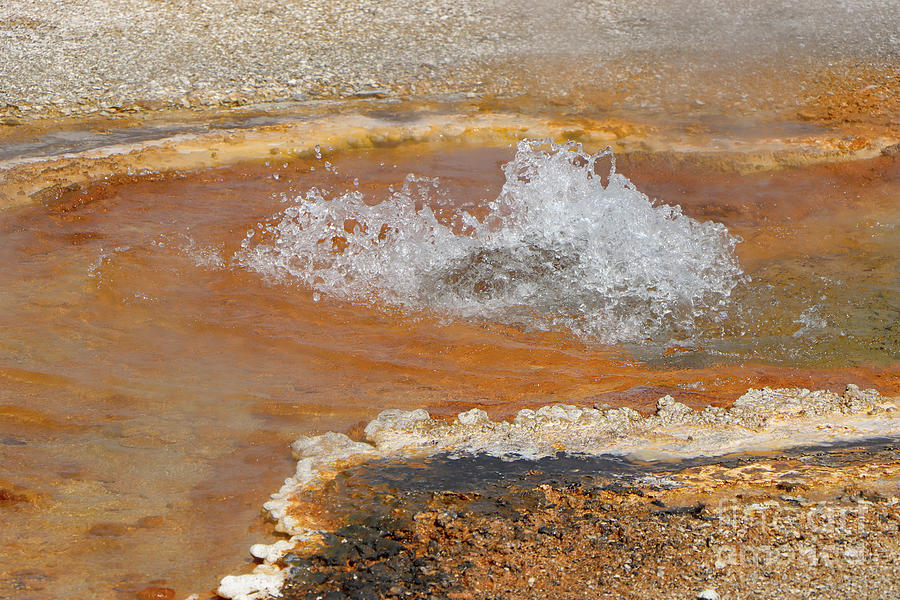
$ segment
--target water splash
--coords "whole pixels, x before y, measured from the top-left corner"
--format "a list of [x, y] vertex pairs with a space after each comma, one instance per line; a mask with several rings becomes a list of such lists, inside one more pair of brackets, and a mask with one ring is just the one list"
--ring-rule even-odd
[[814, 305], [803, 310], [798, 319], [794, 320], [793, 323], [801, 325], [801, 328], [793, 333], [792, 337], [797, 338], [809, 335], [814, 332], [823, 330], [828, 326], [828, 322], [819, 314], [820, 305]]
[[413, 311], [429, 311], [461, 318], [483, 318], [539, 329], [565, 329], [606, 343], [692, 336], [699, 322], [722, 319], [732, 291], [744, 276], [733, 252], [738, 239], [717, 222], [702, 223], [683, 215], [679, 206], [656, 205], [616, 169], [611, 149], [589, 155], [576, 143], [558, 145], [546, 140], [527, 140], [519, 143], [515, 158], [504, 167], [506, 182], [483, 219], [461, 211], [448, 220], [434, 214], [440, 196], [436, 181], [408, 176], [403, 186], [379, 204], [368, 204], [360, 192], [352, 191], [330, 200], [314, 188], [245, 240], [236, 262], [278, 280], [297, 282], [323, 296]]

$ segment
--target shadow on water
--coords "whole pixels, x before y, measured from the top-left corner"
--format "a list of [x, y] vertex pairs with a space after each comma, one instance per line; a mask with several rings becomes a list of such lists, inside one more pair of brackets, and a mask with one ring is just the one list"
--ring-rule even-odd
[[330, 497], [347, 499], [348, 503], [336, 502], [333, 506], [343, 505], [364, 513], [387, 499], [389, 505], [397, 495], [412, 503], [425, 502], [435, 493], [480, 494], [493, 497], [511, 488], [533, 489], [545, 484], [555, 486], [577, 485], [592, 488], [655, 487], [679, 487], [665, 476], [692, 468], [713, 465], [732, 468], [772, 459], [782, 460], [793, 459], [810, 466], [839, 467], [871, 462], [900, 460], [900, 437], [889, 436], [801, 446], [769, 453], [736, 453], [719, 456], [705, 456], [675, 460], [647, 461], [609, 454], [596, 456], [559, 452], [555, 456], [532, 459], [510, 456], [500, 458], [484, 454], [462, 456], [444, 453], [421, 459], [399, 460], [377, 460], [343, 471], [326, 494]]

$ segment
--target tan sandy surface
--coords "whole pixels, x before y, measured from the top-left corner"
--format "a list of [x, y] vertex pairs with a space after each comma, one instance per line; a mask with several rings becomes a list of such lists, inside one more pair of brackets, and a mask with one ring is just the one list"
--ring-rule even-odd
[[[679, 0], [657, 3], [634, 0], [581, 0], [577, 2], [482, 0], [408, 2], [253, 0], [10, 0], [0, 5], [0, 118], [9, 126], [34, 117], [129, 115], [141, 111], [305, 102], [328, 98], [367, 97], [423, 97], [452, 94], [480, 98], [527, 93], [555, 103], [600, 108], [690, 114], [783, 111], [794, 113], [839, 87], [864, 96], [867, 115], [896, 109], [899, 6], [889, 0], [802, 2], [767, 0], [749, 5], [713, 0]], [[833, 118], [856, 104], [824, 100], [825, 114], [807, 111], [808, 116]]]

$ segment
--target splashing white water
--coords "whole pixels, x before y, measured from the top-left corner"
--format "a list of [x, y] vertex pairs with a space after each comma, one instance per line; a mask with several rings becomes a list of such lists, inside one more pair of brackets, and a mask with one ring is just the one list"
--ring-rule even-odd
[[[548, 141], [521, 141], [515, 158], [504, 167], [506, 181], [498, 198], [489, 204], [490, 212], [482, 221], [465, 212], [459, 213], [456, 230], [438, 219], [428, 203], [434, 203], [434, 181], [408, 176], [403, 188], [376, 205], [367, 205], [358, 191], [329, 200], [313, 188], [256, 234], [249, 232], [237, 261], [252, 270], [283, 280], [294, 280], [324, 296], [416, 311], [431, 311], [463, 318], [484, 318], [541, 329], [563, 328], [607, 343], [694, 334], [697, 321], [720, 319], [733, 289], [743, 276], [733, 251], [738, 240], [721, 223], [701, 223], [684, 215], [678, 206], [655, 205], [616, 170], [612, 151], [586, 154], [579, 144], [558, 145]], [[609, 182], [604, 186], [598, 168], [610, 160]]]

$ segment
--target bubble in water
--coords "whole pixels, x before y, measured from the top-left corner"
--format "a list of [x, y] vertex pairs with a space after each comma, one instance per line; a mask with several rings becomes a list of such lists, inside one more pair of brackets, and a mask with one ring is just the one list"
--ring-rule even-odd
[[807, 335], [811, 332], [824, 329], [828, 326], [828, 322], [819, 314], [820, 305], [814, 305], [803, 310], [799, 317], [794, 323], [801, 325], [801, 328], [793, 333], [792, 337], [797, 338]]
[[688, 337], [695, 332], [699, 321], [721, 320], [733, 289], [744, 276], [733, 252], [738, 239], [716, 222], [701, 223], [682, 214], [678, 206], [655, 205], [616, 169], [611, 150], [588, 155], [576, 142], [560, 146], [549, 141], [527, 140], [520, 143], [515, 158], [504, 167], [506, 181], [484, 220], [460, 211], [457, 231], [439, 221], [431, 207], [434, 180], [408, 176], [402, 187], [377, 205], [367, 205], [357, 190], [330, 200], [313, 189], [273, 219], [264, 236], [236, 257], [244, 266], [278, 279], [298, 282], [315, 292], [345, 300], [467, 318], [483, 318], [541, 329], [567, 328], [577, 334], [610, 343], [664, 337]]

